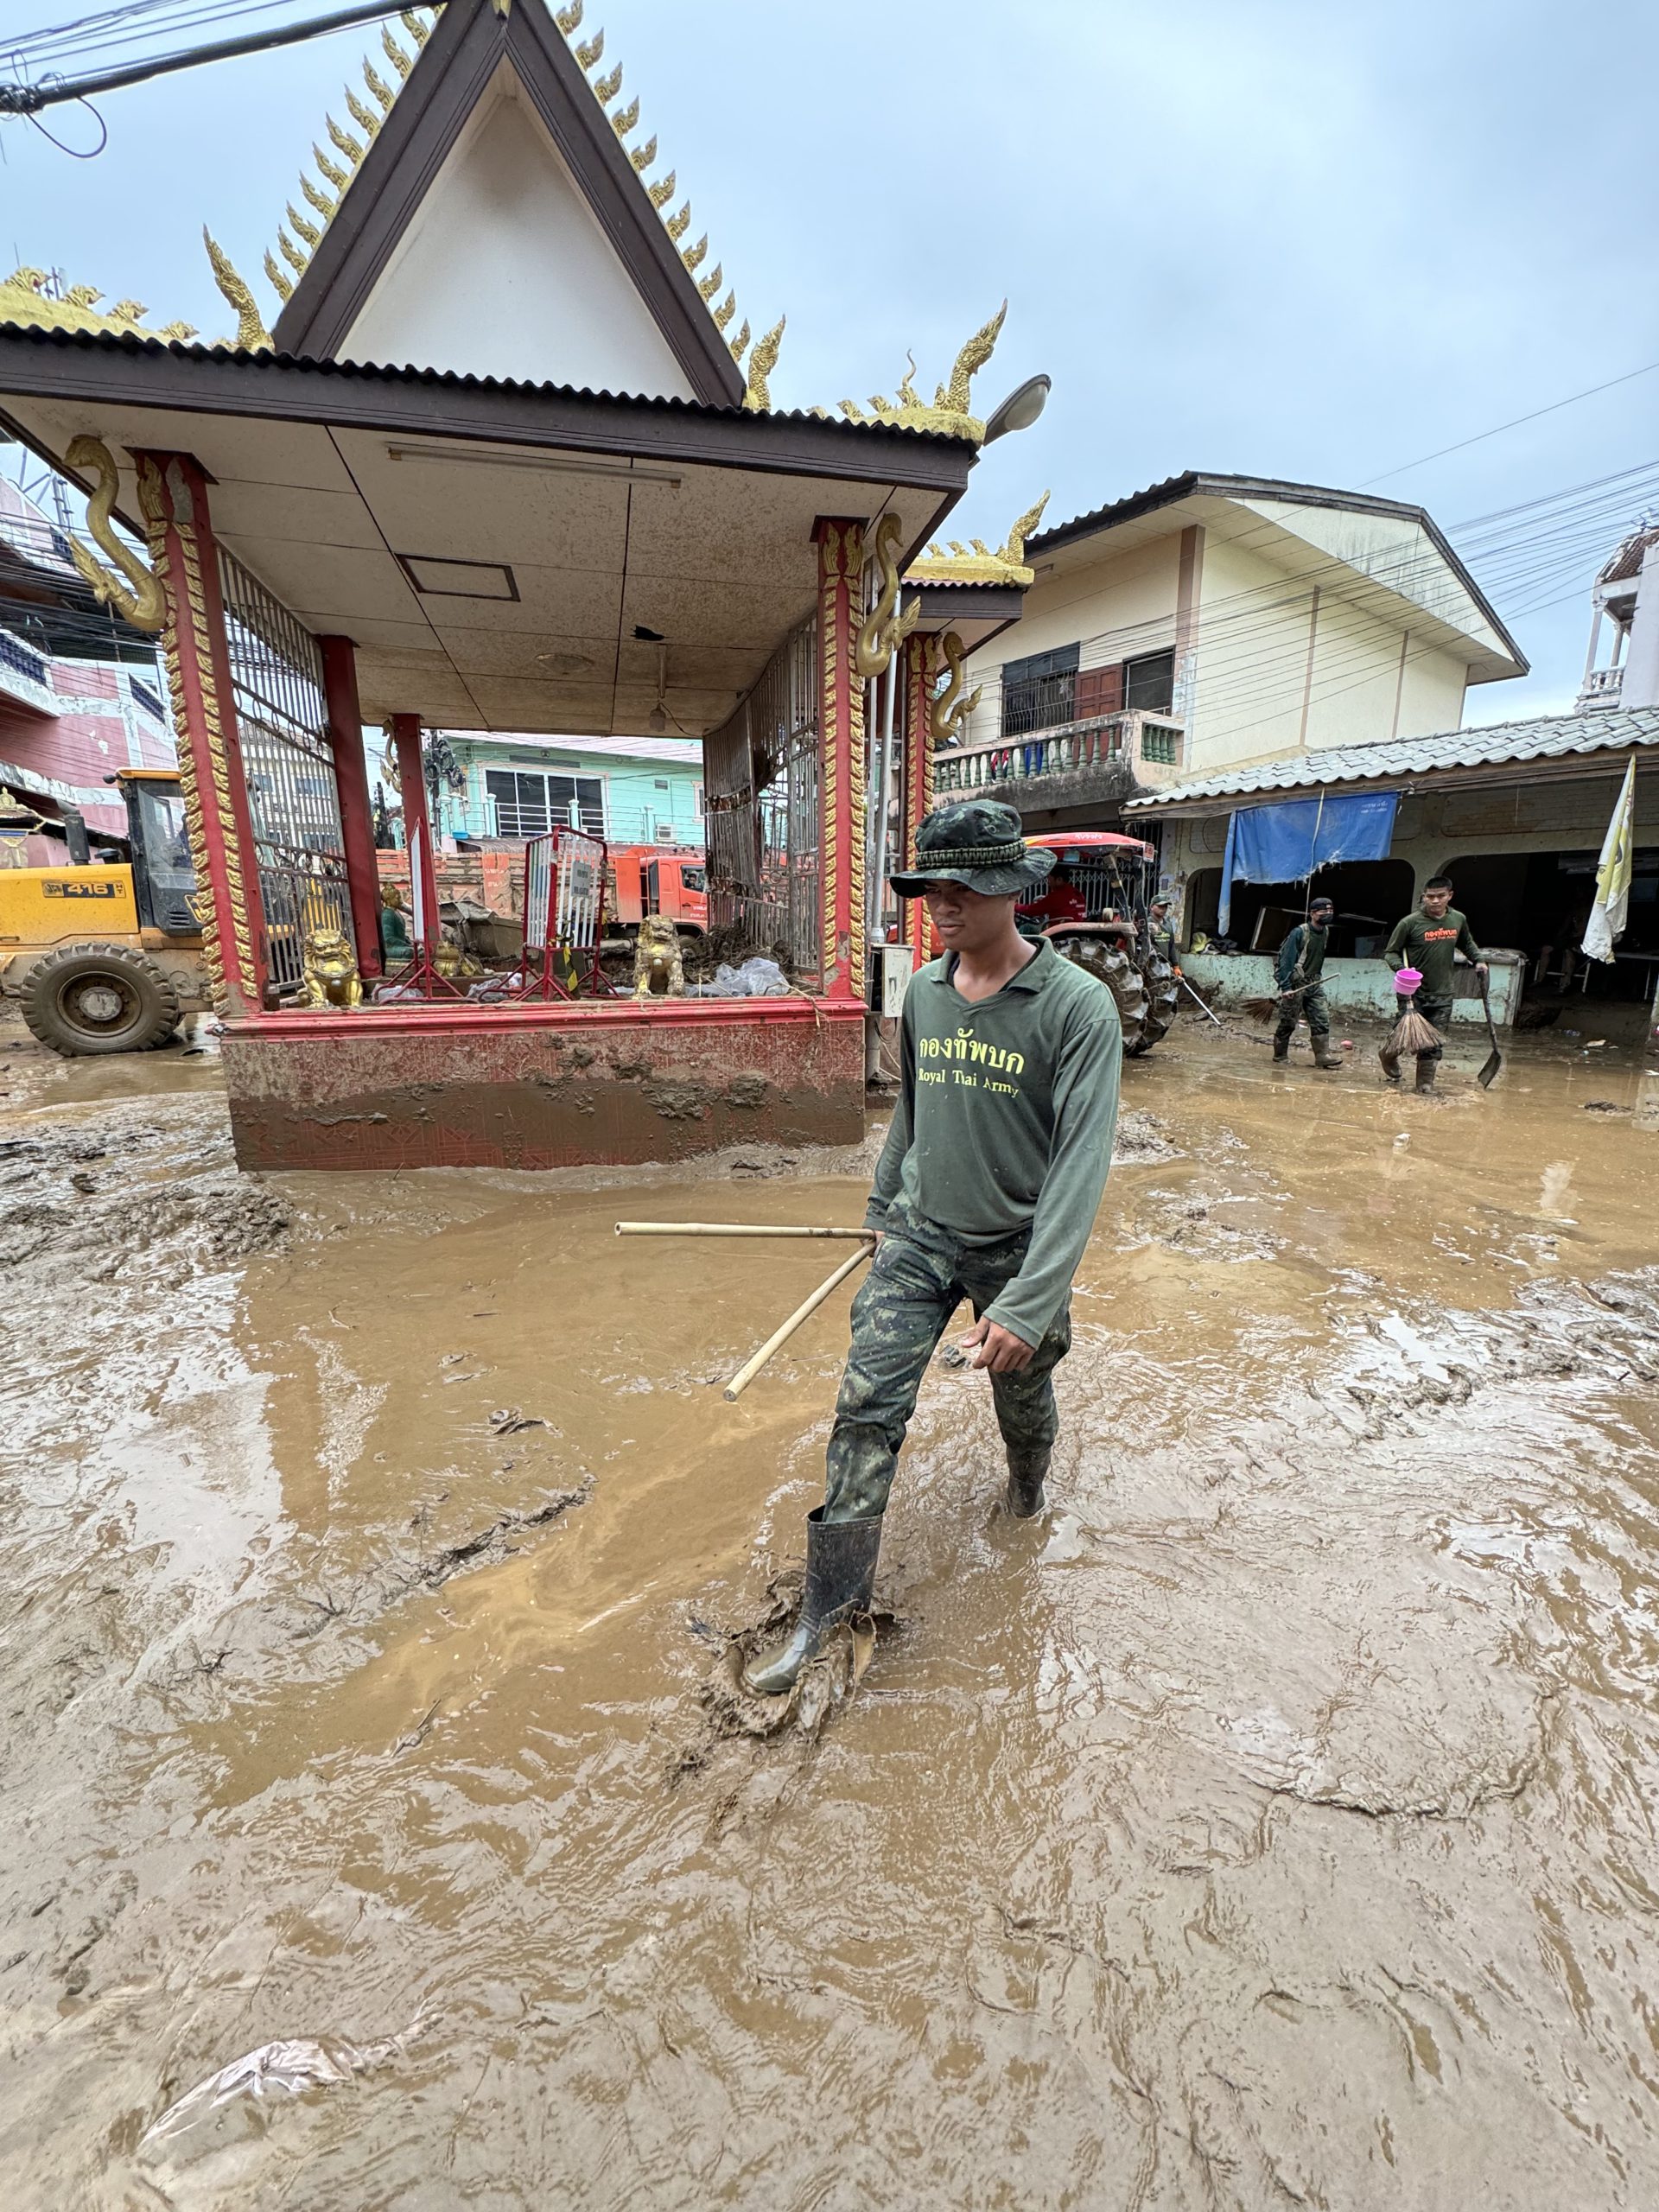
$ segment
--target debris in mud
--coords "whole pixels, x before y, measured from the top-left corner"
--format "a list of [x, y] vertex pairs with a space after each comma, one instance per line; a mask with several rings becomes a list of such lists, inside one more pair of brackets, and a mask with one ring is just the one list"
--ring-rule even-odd
[[1168, 1124], [1152, 1113], [1139, 1109], [1120, 1112], [1114, 1140], [1113, 1154], [1114, 1163], [1163, 1160], [1179, 1156], [1179, 1149], [1170, 1140]]
[[1609, 1100], [1595, 1099], [1583, 1102], [1582, 1111], [1609, 1114], [1622, 1114], [1632, 1111], [1630, 1107]]
[[488, 1417], [493, 1432], [498, 1436], [514, 1433], [533, 1427], [545, 1427], [549, 1424], [541, 1417], [524, 1414], [519, 1407], [494, 1409]]
[[[104, 1117], [104, 1135], [97, 1141], [73, 1129], [52, 1129], [0, 1146], [0, 1158], [14, 1164], [6, 1181], [11, 1198], [0, 1229], [0, 1269], [62, 1273], [67, 1261], [78, 1287], [126, 1278], [137, 1263], [162, 1287], [175, 1287], [194, 1272], [283, 1248], [292, 1226], [288, 1205], [258, 1177], [238, 1173], [232, 1163], [222, 1107], [216, 1102], [186, 1101], [118, 1110]], [[97, 1178], [86, 1171], [90, 1160], [105, 1163]]]
[[274, 2092], [296, 2097], [308, 2089], [340, 2085], [391, 2063], [429, 2024], [418, 2018], [403, 2033], [358, 2046], [339, 2037], [282, 2039], [259, 2047], [226, 2066], [175, 2101], [139, 2139], [141, 2153], [180, 2137], [201, 2120], [242, 2096], [261, 2100]]
[[1156, 1243], [1197, 1256], [1236, 1261], [1271, 1260], [1283, 1249], [1283, 1241], [1260, 1230], [1235, 1229], [1212, 1217], [1212, 1201], [1198, 1194], [1156, 1189], [1146, 1192], [1146, 1234]]
[[461, 1571], [503, 1560], [517, 1550], [516, 1538], [561, 1519], [571, 1509], [588, 1503], [593, 1485], [586, 1481], [575, 1488], [549, 1494], [534, 1508], [505, 1511], [481, 1529], [421, 1555], [388, 1559], [353, 1586], [343, 1599], [325, 1589], [320, 1597], [302, 1596], [299, 1601], [311, 1611], [294, 1629], [296, 1637], [314, 1637], [329, 1624], [365, 1625], [416, 1590], [435, 1591]]

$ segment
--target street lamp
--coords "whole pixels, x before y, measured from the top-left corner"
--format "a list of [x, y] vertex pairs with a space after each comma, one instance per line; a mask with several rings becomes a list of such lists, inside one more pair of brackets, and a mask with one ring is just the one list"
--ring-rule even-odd
[[1044, 372], [1029, 378], [999, 404], [988, 421], [983, 442], [988, 445], [1007, 433], [1026, 429], [1034, 424], [1042, 413], [1052, 386], [1052, 378]]

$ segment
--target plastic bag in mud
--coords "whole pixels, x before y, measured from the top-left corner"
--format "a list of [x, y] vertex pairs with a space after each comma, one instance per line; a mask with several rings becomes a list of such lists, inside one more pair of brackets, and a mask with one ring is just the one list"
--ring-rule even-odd
[[756, 956], [746, 960], [738, 968], [724, 963], [718, 965], [713, 983], [701, 986], [698, 995], [721, 997], [788, 995], [791, 988], [778, 962]]
[[418, 2021], [403, 2034], [359, 2046], [337, 2037], [282, 2039], [263, 2045], [232, 2062], [176, 2100], [141, 2138], [140, 2151], [156, 2152], [178, 2141], [201, 2120], [240, 2098], [263, 2099], [272, 2094], [296, 2096], [308, 2090], [346, 2083], [391, 2062], [419, 2031]]

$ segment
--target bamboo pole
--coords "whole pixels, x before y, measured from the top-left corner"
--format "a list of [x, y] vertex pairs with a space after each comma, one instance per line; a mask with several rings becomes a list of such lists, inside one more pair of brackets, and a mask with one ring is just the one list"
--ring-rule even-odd
[[614, 1224], [617, 1235], [671, 1235], [869, 1240], [874, 1233], [868, 1229], [817, 1226], [791, 1226], [742, 1224], [672, 1222], [622, 1222]]
[[734, 1401], [775, 1353], [845, 1279], [872, 1256], [874, 1248], [874, 1237], [867, 1235], [866, 1248], [842, 1262], [783, 1323], [749, 1360], [733, 1376], [723, 1392], [727, 1402]]

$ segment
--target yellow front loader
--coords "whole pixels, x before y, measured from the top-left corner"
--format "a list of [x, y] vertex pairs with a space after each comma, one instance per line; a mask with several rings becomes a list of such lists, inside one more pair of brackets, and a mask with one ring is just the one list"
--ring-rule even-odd
[[179, 781], [172, 771], [127, 770], [115, 776], [128, 810], [130, 862], [0, 870], [0, 992], [20, 998], [25, 1021], [38, 1040], [67, 1056], [141, 1051], [163, 1045], [175, 1035], [182, 1014], [207, 1004], [200, 931]]

